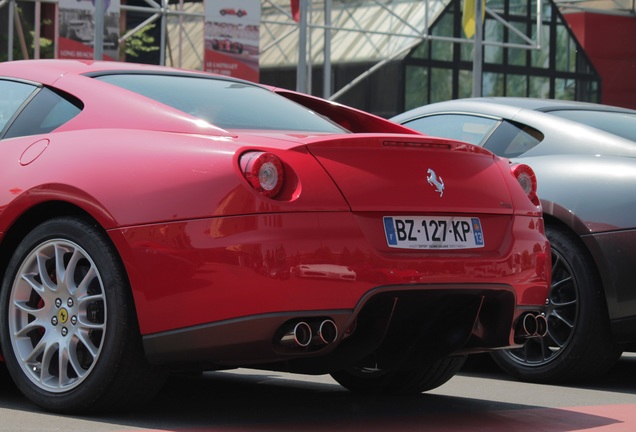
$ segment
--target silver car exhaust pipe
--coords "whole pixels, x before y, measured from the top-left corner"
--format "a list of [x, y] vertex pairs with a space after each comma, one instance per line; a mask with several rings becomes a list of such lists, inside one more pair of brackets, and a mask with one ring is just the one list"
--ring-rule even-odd
[[307, 323], [302, 321], [293, 325], [288, 331], [284, 333], [279, 342], [283, 346], [291, 348], [304, 347], [308, 346], [312, 341], [312, 331], [311, 326]]

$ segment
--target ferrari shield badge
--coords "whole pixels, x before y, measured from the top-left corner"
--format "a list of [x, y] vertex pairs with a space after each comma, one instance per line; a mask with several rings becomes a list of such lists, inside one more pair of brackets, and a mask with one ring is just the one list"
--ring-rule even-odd
[[442, 178], [437, 176], [437, 174], [433, 170], [429, 168], [427, 172], [428, 172], [427, 180], [430, 185], [435, 187], [435, 191], [439, 193], [441, 198], [442, 197], [444, 190], [444, 183]]

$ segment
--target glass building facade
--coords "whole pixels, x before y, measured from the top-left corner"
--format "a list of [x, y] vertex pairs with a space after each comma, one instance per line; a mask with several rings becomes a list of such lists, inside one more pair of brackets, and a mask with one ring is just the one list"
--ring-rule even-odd
[[[544, 2], [541, 17], [541, 44], [539, 50], [513, 47], [525, 43], [521, 37], [502, 22], [486, 14], [484, 26], [484, 40], [499, 43], [498, 45], [484, 45], [483, 53], [482, 95], [546, 98], [595, 102], [600, 101], [600, 78], [556, 7], [552, 2]], [[473, 56], [474, 44], [434, 39], [425, 41], [415, 49], [403, 60], [404, 72], [404, 110], [422, 105], [445, 100], [470, 97], [473, 92]], [[537, 41], [537, 8], [535, 0], [487, 0], [487, 7], [493, 10], [520, 33]], [[460, 1], [452, 1], [431, 28], [432, 36], [459, 38], [463, 35]]]

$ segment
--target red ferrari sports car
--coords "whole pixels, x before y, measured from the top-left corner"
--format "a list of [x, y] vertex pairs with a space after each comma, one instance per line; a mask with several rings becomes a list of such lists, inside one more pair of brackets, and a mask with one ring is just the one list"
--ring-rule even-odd
[[235, 15], [239, 17], [239, 18], [243, 16], [247, 15], [247, 11], [243, 9], [224, 8], [220, 10], [220, 14], [223, 16], [228, 15]]
[[169, 371], [200, 371], [244, 367], [331, 375], [346, 388], [359, 392], [415, 393], [434, 388], [449, 380], [461, 366], [466, 354], [515, 346], [546, 331], [542, 310], [550, 280], [550, 255], [532, 171], [524, 164], [512, 164], [482, 148], [451, 140], [413, 135], [404, 127], [354, 109], [299, 93], [203, 73], [123, 63], [44, 60], [0, 63], [0, 170], [4, 186], [0, 190], [0, 342], [6, 367], [19, 389], [36, 404], [55, 412], [82, 413], [126, 408], [153, 396]]

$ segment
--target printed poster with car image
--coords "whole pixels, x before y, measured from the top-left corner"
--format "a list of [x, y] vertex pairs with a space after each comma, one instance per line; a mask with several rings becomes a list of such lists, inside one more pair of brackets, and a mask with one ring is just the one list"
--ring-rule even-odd
[[[61, 59], [94, 59], [95, 17], [95, 7], [94, 0], [59, 0], [59, 36], [57, 57]], [[103, 0], [105, 13], [104, 18], [103, 54], [103, 60], [115, 60], [119, 58], [118, 51], [119, 47], [118, 40], [119, 36], [120, 0]]]
[[260, 0], [205, 0], [205, 26], [204, 71], [259, 82], [259, 52], [261, 5]]

